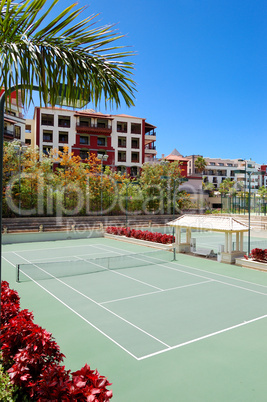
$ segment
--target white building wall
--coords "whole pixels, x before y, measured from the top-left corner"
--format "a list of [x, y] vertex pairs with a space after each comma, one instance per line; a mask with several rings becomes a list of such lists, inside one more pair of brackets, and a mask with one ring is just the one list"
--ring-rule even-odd
[[[135, 166], [140, 167], [142, 166], [142, 151], [143, 147], [142, 124], [143, 119], [138, 118], [122, 116], [113, 116], [112, 126], [111, 143], [112, 146], [115, 150], [115, 166], [124, 166], [131, 167]], [[141, 134], [131, 134], [131, 123], [136, 123], [141, 125]], [[117, 130], [117, 122], [127, 123], [127, 132], [122, 132]], [[118, 142], [119, 137], [126, 137], [126, 147], [119, 147]], [[118, 156], [119, 152], [126, 152], [126, 162], [119, 161]], [[132, 148], [132, 139], [136, 138], [140, 139], [139, 140], [139, 148]], [[139, 162], [132, 162], [132, 152], [139, 154]]]
[[[40, 153], [42, 153], [44, 147], [55, 149], [66, 146], [71, 150], [71, 147], [75, 144], [76, 140], [76, 118], [74, 115], [74, 111], [65, 110], [57, 109], [44, 108], [40, 108]], [[42, 115], [52, 115], [54, 118], [54, 126], [42, 124]], [[60, 127], [58, 121], [60, 116], [70, 117], [70, 127]], [[52, 142], [43, 140], [44, 135], [44, 131], [48, 131], [52, 132], [52, 136], [53, 138]], [[59, 141], [59, 132], [68, 134], [68, 142], [64, 143]]]

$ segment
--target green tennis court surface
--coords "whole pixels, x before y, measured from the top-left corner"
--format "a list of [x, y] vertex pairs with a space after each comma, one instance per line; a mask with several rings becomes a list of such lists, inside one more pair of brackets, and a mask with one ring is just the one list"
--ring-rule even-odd
[[[114, 401], [265, 401], [267, 388], [266, 377], [267, 345], [267, 273], [226, 265], [204, 259], [178, 254], [177, 261], [172, 261], [172, 253], [165, 251], [152, 252], [149, 248], [113, 240], [97, 238], [79, 240], [7, 245], [3, 247], [4, 266], [3, 279], [9, 281], [10, 286], [18, 290], [22, 301], [22, 307], [33, 311], [36, 322], [52, 332], [66, 357], [65, 365], [72, 370], [76, 370], [86, 363], [97, 369], [113, 383]], [[16, 265], [20, 263], [20, 283], [16, 282]]]

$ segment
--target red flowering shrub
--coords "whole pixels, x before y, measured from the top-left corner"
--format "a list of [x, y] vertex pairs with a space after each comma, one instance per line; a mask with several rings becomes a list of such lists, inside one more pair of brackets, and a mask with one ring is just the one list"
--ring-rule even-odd
[[267, 262], [267, 249], [262, 249], [256, 248], [251, 251], [250, 256], [254, 261], [265, 262]]
[[137, 239], [155, 242], [159, 243], [168, 244], [172, 243], [175, 241], [175, 237], [171, 235], [163, 234], [155, 232], [153, 234], [153, 232], [138, 230], [128, 228], [118, 227], [108, 227], [106, 230], [107, 233], [115, 235], [123, 235], [127, 237], [132, 237]]
[[10, 290], [8, 283], [3, 281], [1, 285], [1, 330], [0, 341], [2, 345], [2, 358], [4, 366], [8, 368], [8, 372], [12, 383], [20, 388], [20, 393], [28, 394], [30, 398], [39, 402], [55, 400], [60, 401], [77, 401], [108, 402], [112, 395], [112, 391], [107, 390], [107, 386], [111, 385], [105, 377], [99, 375], [98, 371], [92, 371], [87, 364], [79, 371], [72, 373], [72, 380], [70, 377], [70, 371], [66, 371], [64, 366], [59, 366], [65, 356], [60, 352], [60, 348], [53, 339], [51, 334], [33, 322], [33, 314], [26, 310], [19, 310], [20, 301], [17, 292]]
[[9, 286], [8, 282], [4, 281], [2, 281], [1, 286], [2, 291], [1, 289], [2, 294], [1, 299], [1, 323], [4, 324], [6, 323], [13, 317], [18, 313], [20, 306], [20, 299], [17, 292], [9, 288]]
[[107, 386], [111, 385], [105, 377], [99, 375], [97, 370], [94, 371], [86, 364], [82, 369], [72, 373], [72, 383], [70, 389], [71, 393], [71, 397], [76, 401], [76, 400], [80, 401], [84, 400], [92, 402], [97, 401], [101, 402], [105, 402], [109, 400], [112, 396], [112, 392], [106, 389]]

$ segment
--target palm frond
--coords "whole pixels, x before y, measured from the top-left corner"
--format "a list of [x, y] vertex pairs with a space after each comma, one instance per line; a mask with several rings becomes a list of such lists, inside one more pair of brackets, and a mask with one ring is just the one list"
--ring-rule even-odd
[[82, 96], [97, 105], [103, 97], [106, 101], [119, 107], [122, 99], [129, 106], [134, 104], [135, 83], [132, 77], [134, 65], [127, 59], [135, 53], [131, 51], [126, 51], [124, 46], [118, 46], [117, 41], [124, 37], [118, 34], [112, 25], [101, 27], [95, 27], [95, 16], [90, 16], [76, 23], [77, 18], [85, 11], [84, 7], [74, 10], [74, 5], [68, 7], [44, 27], [44, 20], [53, 12], [58, 0], [54, 0], [48, 10], [39, 17], [46, 0], [27, 0], [17, 4], [9, 0], [5, 1], [1, 0], [0, 7], [1, 30], [0, 35], [0, 69], [1, 73], [0, 86], [7, 88], [21, 84], [23, 89], [23, 100], [26, 106], [33, 101], [33, 87], [38, 85], [41, 104], [59, 104], [59, 83], [63, 83], [67, 100], [74, 105], [78, 95]]

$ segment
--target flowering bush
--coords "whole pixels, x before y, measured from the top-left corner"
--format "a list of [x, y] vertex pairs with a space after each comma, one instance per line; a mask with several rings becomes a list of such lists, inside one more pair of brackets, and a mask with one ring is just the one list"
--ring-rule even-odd
[[137, 230], [128, 228], [118, 227], [107, 227], [106, 232], [110, 234], [117, 235], [123, 235], [127, 237], [132, 237], [138, 239], [155, 242], [159, 243], [168, 244], [172, 243], [175, 241], [175, 237], [171, 235], [164, 234], [156, 232], [155, 233], [147, 231]]
[[[110, 384], [105, 377], [99, 375], [97, 371], [92, 371], [87, 364], [79, 371], [72, 373], [66, 370], [64, 366], [60, 365], [65, 357], [60, 351], [59, 347], [53, 339], [51, 334], [33, 322], [33, 314], [26, 310], [19, 310], [20, 302], [18, 293], [10, 289], [8, 282], [2, 281], [1, 286], [2, 291], [1, 296], [1, 331], [0, 340], [2, 347], [2, 358], [3, 364], [8, 373], [12, 383], [20, 389], [19, 393], [30, 396], [28, 397], [39, 402], [55, 400], [61, 401], [75, 401], [108, 402], [112, 396], [112, 391], [106, 389]], [[22, 395], [19, 395], [19, 399], [22, 400]]]
[[267, 249], [262, 249], [256, 248], [252, 250], [249, 256], [252, 260], [262, 262], [267, 262]]

